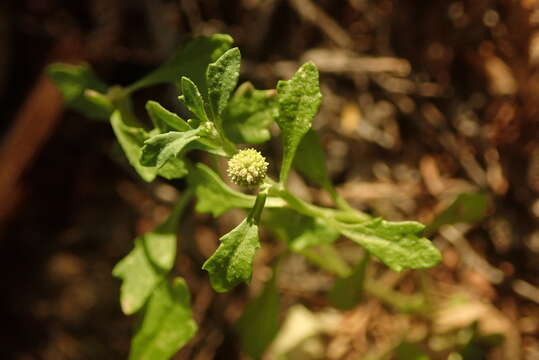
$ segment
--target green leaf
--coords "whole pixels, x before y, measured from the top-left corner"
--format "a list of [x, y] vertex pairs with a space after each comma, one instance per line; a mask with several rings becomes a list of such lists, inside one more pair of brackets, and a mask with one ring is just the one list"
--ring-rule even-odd
[[256, 90], [251, 83], [247, 82], [240, 85], [226, 107], [222, 114], [224, 131], [227, 137], [237, 143], [262, 143], [269, 140], [271, 136], [268, 128], [274, 121], [278, 115], [278, 109], [274, 90]]
[[132, 92], [144, 87], [162, 83], [174, 83], [179, 80], [182, 75], [192, 79], [199, 87], [204, 97], [207, 92], [205, 84], [205, 78], [206, 70], [209, 64], [217, 60], [232, 45], [233, 40], [229, 35], [219, 34], [215, 34], [207, 37], [198, 37], [188, 42], [178, 50], [174, 56], [161, 66], [129, 87], [127, 91]]
[[397, 347], [396, 352], [396, 360], [430, 360], [430, 358], [423, 350], [419, 345], [406, 342], [404, 342]]
[[148, 101], [146, 104], [146, 109], [155, 127], [159, 129], [161, 133], [172, 131], [178, 131], [182, 132], [187, 131], [192, 129], [187, 122], [174, 113], [169, 111], [163, 107], [158, 103], [154, 101]]
[[208, 66], [206, 77], [206, 82], [208, 89], [209, 102], [213, 119], [219, 129], [221, 123], [220, 116], [227, 105], [231, 93], [237, 85], [239, 74], [241, 58], [240, 52], [238, 48], [232, 48], [224, 53], [218, 60]]
[[481, 193], [473, 194], [467, 194], [463, 193], [458, 196], [456, 200], [436, 217], [426, 228], [425, 233], [432, 233], [443, 225], [456, 224], [454, 223], [468, 222], [472, 223], [480, 220], [485, 216], [487, 209], [487, 196]]
[[279, 81], [277, 87], [277, 98], [279, 105], [279, 116], [276, 120], [281, 130], [281, 136], [283, 143], [284, 151], [280, 177], [280, 183], [285, 184], [298, 146], [302, 138], [310, 128], [313, 120], [319, 108], [322, 96], [320, 92], [318, 71], [316, 67], [311, 61], [301, 66], [291, 80], [285, 81]]
[[176, 157], [172, 157], [161, 167], [158, 170], [158, 175], [169, 180], [183, 178], [188, 174], [188, 168], [184, 160], [180, 158]]
[[[67, 106], [80, 112], [89, 118], [100, 119], [108, 119], [112, 111], [112, 105], [102, 94], [107, 92], [107, 86], [99, 79], [88, 65], [75, 65], [56, 63], [48, 66], [47, 71], [52, 80], [60, 90]], [[102, 92], [101, 96], [97, 95]], [[86, 90], [93, 90], [88, 92]]]
[[[234, 190], [227, 186], [215, 172], [204, 164], [198, 163], [194, 168], [190, 169], [188, 179], [190, 186], [194, 188], [195, 193], [197, 197], [196, 211], [202, 213], [212, 213], [213, 216], [218, 217], [223, 213], [233, 208], [252, 208], [255, 202], [254, 196], [244, 194]], [[286, 206], [285, 202], [278, 198], [268, 198], [265, 206], [275, 208]]]
[[228, 233], [220, 238], [221, 243], [215, 252], [203, 265], [202, 269], [208, 271], [211, 284], [215, 291], [220, 292], [226, 292], [242, 282], [248, 283], [251, 281], [253, 260], [255, 255], [256, 249], [260, 247], [260, 243], [258, 237], [258, 226], [247, 218], [241, 222], [238, 226]]
[[196, 204], [196, 211], [203, 213], [211, 212], [215, 218], [230, 209], [235, 208], [244, 208], [251, 207], [254, 203], [255, 198], [236, 191], [227, 186], [213, 170], [203, 164], [199, 163], [195, 168], [190, 171], [188, 179], [191, 185], [194, 189], [198, 200]]
[[332, 304], [340, 310], [350, 310], [356, 306], [361, 299], [363, 293], [365, 281], [366, 271], [369, 257], [366, 253], [361, 261], [357, 264], [349, 275], [343, 278], [337, 278], [333, 287], [329, 292], [328, 297]]
[[291, 250], [304, 256], [310, 261], [316, 264], [320, 267], [330, 272], [343, 276], [349, 274], [350, 269], [331, 245], [340, 235], [334, 227], [330, 226], [321, 219], [307, 216], [298, 213], [292, 210], [284, 208], [272, 208], [265, 212], [264, 222], [266, 226], [276, 234], [280, 239], [286, 243]]
[[84, 107], [89, 109], [87, 111], [79, 110], [88, 117], [103, 120], [107, 120], [110, 116], [114, 110], [114, 106], [108, 96], [93, 89], [88, 88], [83, 91], [83, 99], [86, 104]]
[[200, 121], [204, 122], [209, 121], [204, 106], [204, 102], [202, 96], [197, 87], [189, 78], [183, 77], [181, 79], [181, 90], [183, 95], [184, 101], [189, 111], [195, 115]]
[[170, 285], [167, 281], [162, 281], [159, 286], [155, 288], [142, 316], [139, 327], [133, 339], [129, 359], [132, 360], [164, 360], [169, 359], [193, 337], [197, 330], [197, 325], [193, 319], [190, 304], [190, 295], [185, 280], [176, 277]]
[[266, 285], [262, 293], [247, 305], [242, 315], [236, 324], [236, 328], [239, 334], [244, 352], [255, 359], [261, 358], [265, 350], [271, 343], [279, 331], [280, 324], [279, 320], [280, 306], [279, 295], [275, 284], [275, 280], [273, 277]]
[[172, 158], [177, 157], [187, 144], [199, 138], [198, 134], [200, 130], [198, 129], [194, 129], [182, 132], [170, 132], [153, 136], [144, 142], [144, 146], [142, 148], [142, 154], [140, 158], [140, 163], [145, 166], [155, 166], [159, 168]]
[[123, 259], [114, 268], [113, 275], [123, 280], [120, 299], [122, 310], [127, 316], [140, 310], [158, 283], [162, 278], [165, 270], [154, 266], [154, 261], [151, 260], [147, 248], [155, 244], [159, 244], [163, 248], [167, 247], [172, 254], [175, 250], [175, 235], [168, 236], [151, 233], [135, 239], [135, 248]]
[[380, 219], [374, 219], [360, 224], [348, 225], [340, 224], [340, 230], [343, 235], [358, 243], [371, 253], [376, 256], [389, 267], [395, 271], [401, 271], [405, 269], [420, 269], [433, 267], [441, 261], [441, 255], [438, 249], [434, 246], [430, 240], [418, 236], [424, 229], [423, 225], [419, 223], [411, 221], [403, 222], [390, 222]]
[[149, 183], [155, 179], [157, 170], [155, 168], [142, 166], [139, 161], [142, 153], [141, 149], [144, 144], [144, 142], [149, 136], [143, 129], [126, 125], [122, 119], [120, 111], [116, 110], [112, 115], [110, 120], [113, 130], [120, 145], [129, 162], [135, 169], [142, 179]]
[[326, 157], [319, 137], [315, 130], [309, 129], [305, 136], [301, 139], [294, 160], [294, 166], [298, 171], [322, 188], [331, 193], [334, 193], [333, 186], [329, 178], [326, 165]]
[[192, 142], [186, 146], [185, 152], [193, 150], [199, 150], [203, 151], [222, 157], [226, 157], [227, 153], [223, 150], [222, 146], [212, 139], [208, 137], [202, 137], [195, 141]]
[[323, 220], [299, 214], [293, 210], [282, 208], [284, 209], [271, 209], [264, 218], [264, 223], [284, 241], [289, 245], [290, 249], [296, 252], [301, 252], [309, 247], [317, 245], [333, 243], [339, 236], [339, 232], [326, 224]]
[[134, 249], [113, 268], [113, 275], [118, 278], [122, 279], [122, 283], [120, 297], [120, 301], [123, 312], [128, 315], [137, 312], [142, 307], [157, 285], [172, 268], [174, 262], [176, 250], [176, 230], [179, 219], [190, 197], [186, 195], [175, 207], [172, 213], [166, 221], [160, 225], [153, 231], [136, 238]]

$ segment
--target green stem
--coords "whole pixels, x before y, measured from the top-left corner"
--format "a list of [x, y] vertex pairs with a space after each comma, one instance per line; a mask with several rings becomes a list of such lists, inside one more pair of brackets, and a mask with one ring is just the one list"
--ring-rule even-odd
[[300, 199], [290, 193], [279, 184], [274, 183], [271, 179], [267, 181], [271, 184], [270, 193], [271, 195], [279, 197], [285, 201], [286, 201], [289, 206], [296, 211], [304, 215], [321, 218], [332, 224], [337, 225], [337, 221], [347, 223], [355, 223], [367, 221], [370, 217], [366, 214], [360, 213], [351, 208], [345, 211], [321, 207], [311, 204]]
[[130, 97], [129, 96], [125, 89], [120, 86], [114, 86], [109, 88], [107, 95], [106, 95], [112, 104], [114, 108], [118, 109], [121, 115], [122, 122], [127, 125], [133, 127], [143, 127], [135, 115]]
[[335, 190], [334, 189], [335, 195], [334, 200], [337, 207], [346, 212], [354, 215], [356, 218], [362, 220], [360, 221], [365, 221], [370, 219], [371, 218], [369, 215], [358, 210], [349, 205], [347, 201], [341, 196], [337, 194]]
[[189, 202], [194, 194], [194, 190], [190, 187], [183, 192], [181, 197], [178, 201], [174, 206], [170, 215], [167, 220], [162, 226], [170, 231], [174, 231], [178, 221], [182, 216]]
[[309, 216], [314, 217], [327, 218], [328, 216], [326, 209], [315, 206], [300, 199], [291, 194], [278, 185], [279, 186], [273, 186], [270, 190], [275, 192], [275, 195], [282, 198], [292, 208], [298, 212]]
[[257, 225], [260, 223], [261, 214], [264, 208], [266, 201], [267, 195], [267, 191], [261, 191], [257, 196], [255, 202], [255, 203], [252, 209], [248, 215], [248, 221], [253, 222]]

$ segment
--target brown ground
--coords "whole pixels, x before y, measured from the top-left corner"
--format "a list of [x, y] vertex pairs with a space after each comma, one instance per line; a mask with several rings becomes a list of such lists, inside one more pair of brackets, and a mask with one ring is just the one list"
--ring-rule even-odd
[[[133, 236], [152, 228], [165, 211], [176, 191], [164, 184], [145, 185], [134, 177], [115, 147], [109, 124], [88, 120], [73, 112], [63, 112], [58, 94], [40, 74], [50, 60], [88, 61], [108, 83], [130, 84], [162, 61], [187, 34], [230, 33], [243, 53], [242, 77], [261, 88], [274, 87], [277, 79], [289, 77], [301, 61], [312, 60], [319, 64], [324, 102], [316, 123], [326, 146], [330, 171], [343, 196], [357, 207], [394, 220], [413, 219], [427, 222], [460, 192], [486, 191], [490, 202], [488, 217], [476, 224], [447, 227], [432, 237], [445, 256], [442, 265], [425, 273], [396, 275], [377, 265], [370, 276], [407, 294], [426, 283], [437, 312], [428, 318], [402, 314], [371, 295], [350, 312], [330, 312], [324, 295], [334, 279], [295, 256], [285, 261], [279, 285], [287, 310], [303, 303], [317, 322], [325, 315], [333, 325], [321, 326], [310, 343], [297, 349], [291, 359], [390, 359], [396, 345], [405, 340], [420, 344], [435, 359], [445, 359], [471, 335], [473, 322], [478, 324], [477, 346], [464, 359], [539, 359], [539, 130], [539, 2], [532, 0], [405, 1], [377, 0], [343, 0], [111, 1], [27, 0], [0, 3], [0, 85], [3, 139], [0, 149], [0, 265], [3, 276], [0, 305], [2, 325], [1, 359], [125, 359], [133, 320], [122, 315], [117, 299], [119, 282], [111, 277], [112, 266], [131, 249]], [[185, 277], [192, 291], [194, 312], [202, 330], [176, 358], [181, 359], [234, 359], [242, 357], [231, 324], [237, 318], [250, 293], [245, 286], [226, 295], [215, 295], [199, 265], [215, 246], [218, 235], [237, 221], [234, 213], [217, 220], [190, 213], [181, 226], [182, 249], [174, 272]], [[258, 290], [279, 245], [267, 236], [255, 269], [252, 291]], [[176, 95], [172, 88], [158, 87], [138, 92], [135, 102], [141, 113], [147, 99], [160, 99], [172, 109]], [[324, 205], [327, 197], [294, 176], [293, 189]], [[506, 341], [497, 346], [488, 346], [486, 336], [500, 333]], [[278, 141], [266, 145], [265, 154], [277, 154]], [[345, 250], [350, 244], [341, 240], [338, 245]]]

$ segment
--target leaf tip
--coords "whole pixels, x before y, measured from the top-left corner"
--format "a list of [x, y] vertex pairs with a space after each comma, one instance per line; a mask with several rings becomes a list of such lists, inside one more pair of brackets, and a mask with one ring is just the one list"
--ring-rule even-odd
[[122, 312], [126, 315], [131, 315], [137, 312], [138, 310], [138, 308], [128, 299], [122, 299], [120, 304], [121, 306]]

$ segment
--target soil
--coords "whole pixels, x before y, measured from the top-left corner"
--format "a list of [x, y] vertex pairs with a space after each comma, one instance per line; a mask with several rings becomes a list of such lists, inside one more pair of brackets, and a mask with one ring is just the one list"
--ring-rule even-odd
[[[110, 275], [114, 264], [132, 249], [134, 236], [154, 228], [186, 186], [185, 181], [147, 184], [136, 177], [123, 158], [108, 123], [88, 119], [62, 107], [58, 93], [43, 74], [45, 66], [52, 61], [88, 62], [107, 84], [129, 85], [161, 63], [189, 36], [230, 33], [243, 54], [241, 81], [251, 81], [258, 88], [274, 88], [278, 79], [288, 78], [303, 61], [312, 60], [319, 65], [324, 102], [315, 123], [325, 146], [330, 174], [342, 196], [357, 208], [393, 220], [417, 220], [427, 224], [460, 193], [485, 193], [490, 204], [483, 220], [442, 228], [431, 237], [443, 254], [443, 263], [430, 271], [397, 275], [375, 262], [371, 277], [406, 294], [419, 291], [427, 284], [437, 311], [426, 317], [401, 313], [376, 296], [368, 295], [350, 311], [333, 311], [326, 295], [335, 278], [295, 255], [285, 259], [279, 283], [284, 317], [301, 303], [317, 321], [330, 313], [337, 325], [317, 331], [313, 354], [305, 344], [288, 353], [289, 359], [412, 359], [413, 350], [421, 349], [433, 359], [539, 359], [539, 125], [539, 3], [534, 0], [429, 1], [351, 0], [108, 1], [27, 0], [0, 3], [0, 100], [2, 112], [0, 147], [0, 265], [2, 274], [0, 316], [3, 320], [1, 359], [126, 359], [136, 317], [124, 317], [118, 304], [119, 282]], [[245, 359], [233, 325], [249, 299], [259, 291], [282, 244], [265, 231], [252, 285], [224, 294], [213, 293], [200, 266], [217, 245], [217, 238], [237, 222], [240, 214], [232, 212], [216, 220], [190, 208], [179, 229], [181, 250], [173, 273], [185, 278], [192, 293], [193, 310], [201, 331], [174, 357], [178, 359]], [[139, 91], [134, 98], [137, 113], [143, 119], [145, 101], [158, 98], [167, 108], [178, 109], [174, 87], [158, 86]], [[329, 205], [328, 195], [294, 173], [291, 179], [292, 190], [318, 204]], [[280, 144], [276, 138], [261, 148], [274, 165], [280, 162]], [[361, 257], [348, 241], [340, 239], [337, 247], [353, 261]], [[493, 335], [501, 335], [502, 342], [491, 342]]]

